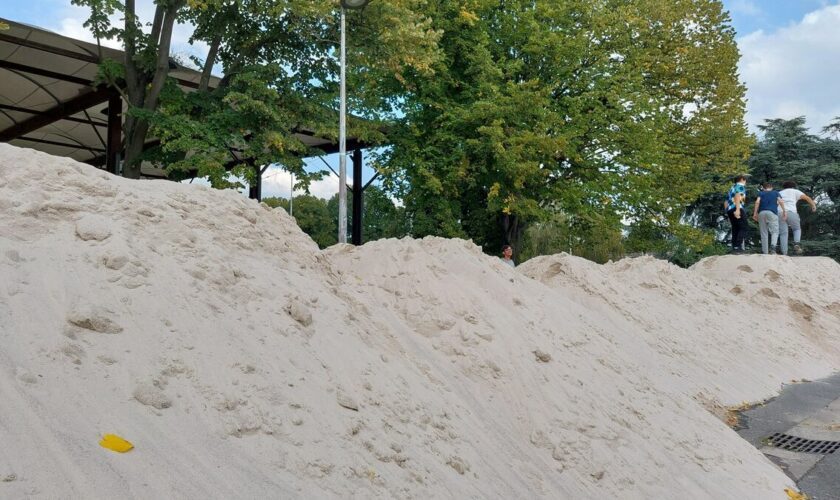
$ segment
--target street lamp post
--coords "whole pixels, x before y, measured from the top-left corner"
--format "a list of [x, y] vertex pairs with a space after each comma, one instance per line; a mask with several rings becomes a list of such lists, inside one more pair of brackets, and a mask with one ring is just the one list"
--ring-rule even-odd
[[339, 243], [347, 243], [347, 205], [346, 200], [347, 196], [346, 175], [347, 154], [346, 149], [346, 19], [346, 9], [360, 9], [366, 6], [371, 0], [341, 0], [340, 32], [340, 113], [339, 136], [339, 206], [338, 239]]

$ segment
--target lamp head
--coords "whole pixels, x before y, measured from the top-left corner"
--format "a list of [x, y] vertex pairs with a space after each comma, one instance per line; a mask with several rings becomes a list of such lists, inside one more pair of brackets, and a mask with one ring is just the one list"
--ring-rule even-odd
[[341, 6], [347, 9], [360, 9], [366, 6], [371, 0], [340, 0]]

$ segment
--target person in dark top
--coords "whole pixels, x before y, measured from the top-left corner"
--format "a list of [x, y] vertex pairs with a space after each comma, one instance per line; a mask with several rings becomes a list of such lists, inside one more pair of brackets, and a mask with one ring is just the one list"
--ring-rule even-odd
[[744, 243], [749, 225], [745, 212], [746, 190], [747, 175], [740, 175], [735, 179], [735, 183], [730, 189], [724, 204], [725, 211], [732, 227], [732, 237], [731, 244], [733, 253], [742, 253], [744, 249]]
[[776, 247], [779, 236], [779, 222], [780, 218], [779, 211], [781, 208], [781, 218], [786, 220], [786, 213], [784, 201], [779, 192], [773, 189], [773, 185], [769, 182], [764, 182], [755, 203], [753, 219], [759, 223], [761, 238], [762, 251], [765, 255], [769, 253], [768, 244], [768, 231], [770, 236], [771, 242], [772, 253], [776, 254]]

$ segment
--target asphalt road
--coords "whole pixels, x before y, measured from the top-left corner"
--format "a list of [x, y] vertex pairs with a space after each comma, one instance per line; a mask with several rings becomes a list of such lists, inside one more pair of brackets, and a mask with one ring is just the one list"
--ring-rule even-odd
[[[788, 385], [777, 398], [742, 413], [742, 425], [738, 433], [764, 453], [798, 484], [800, 490], [814, 500], [840, 500], [840, 448], [832, 453], [825, 452], [840, 447], [840, 373], [822, 380]], [[784, 449], [785, 442], [790, 448], [811, 447], [812, 452]], [[792, 438], [777, 437], [775, 441], [769, 438], [779, 432]]]

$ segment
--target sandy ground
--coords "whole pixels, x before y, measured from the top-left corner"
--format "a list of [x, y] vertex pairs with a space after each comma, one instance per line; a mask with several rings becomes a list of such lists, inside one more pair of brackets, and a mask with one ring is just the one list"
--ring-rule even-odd
[[[337, 246], [321, 252], [287, 215], [232, 193], [173, 183], [119, 179], [73, 161], [0, 144], [0, 498], [495, 498], [783, 498], [792, 481], [709, 411], [775, 395], [783, 382], [827, 375], [840, 368], [840, 267], [831, 260], [749, 256], [706, 259], [687, 271], [646, 257], [600, 266], [566, 255], [543, 257], [512, 270], [467, 241], [432, 238], [378, 241], [359, 247]], [[133, 451], [118, 455], [97, 445], [104, 433], [117, 433], [136, 444]]]

